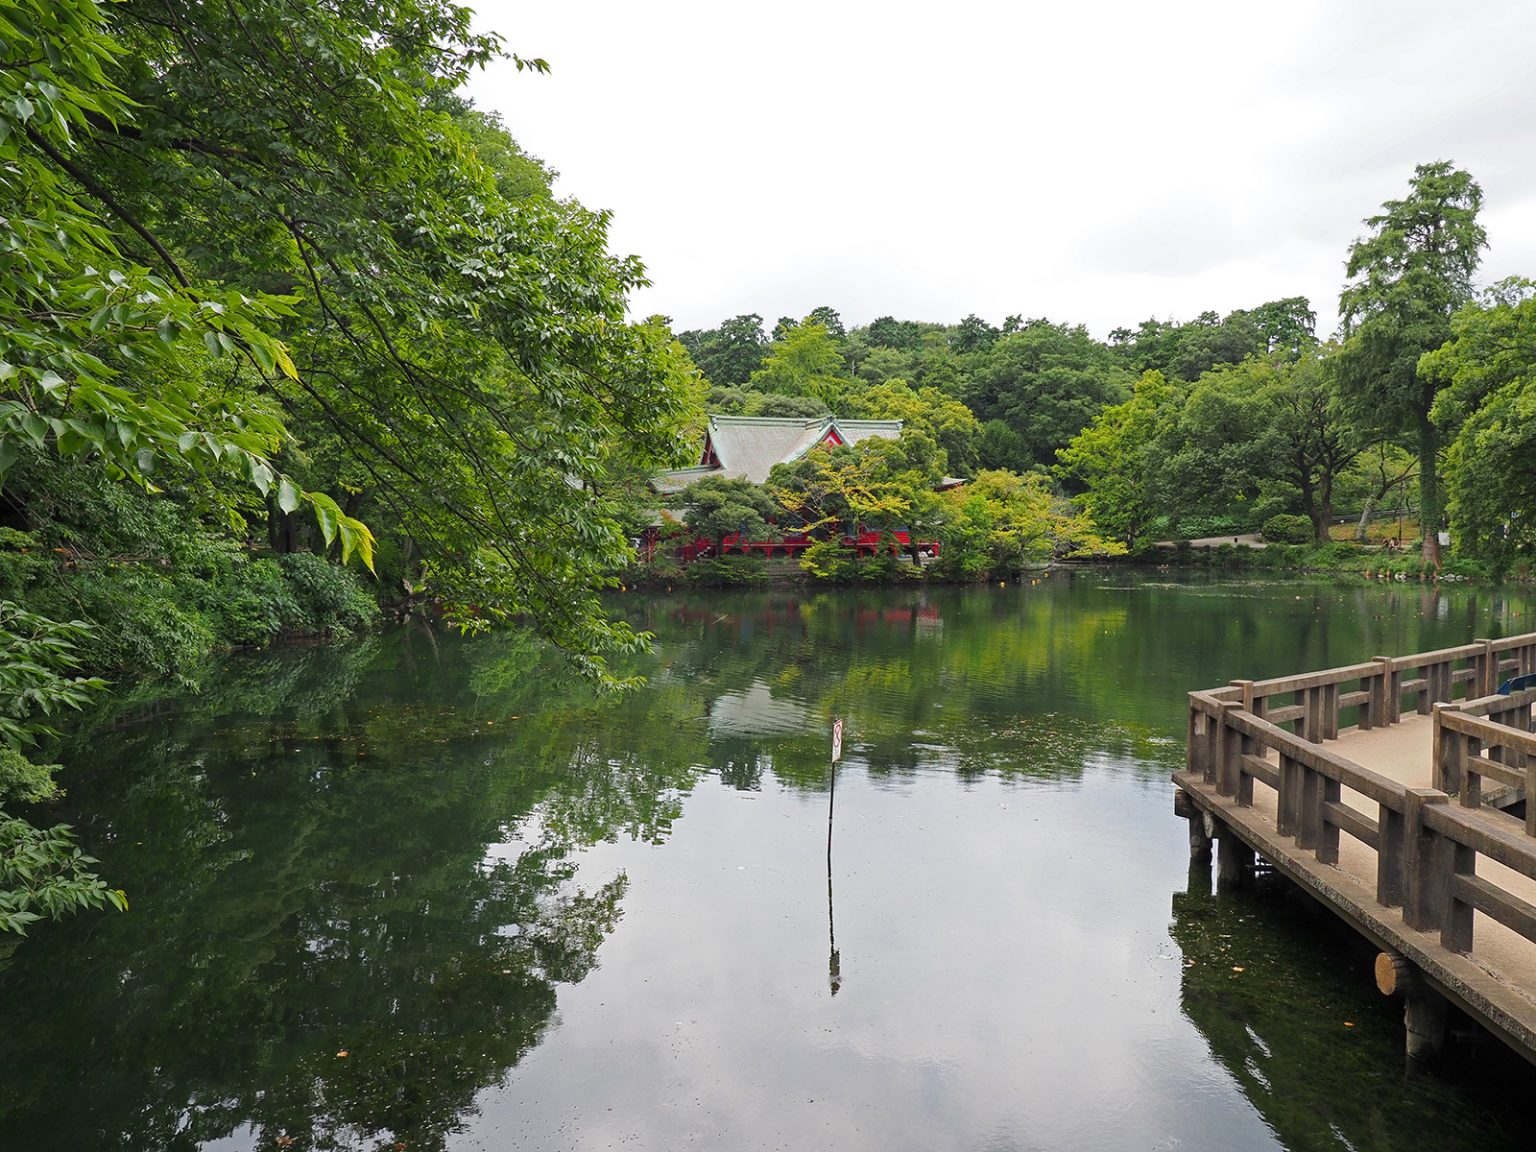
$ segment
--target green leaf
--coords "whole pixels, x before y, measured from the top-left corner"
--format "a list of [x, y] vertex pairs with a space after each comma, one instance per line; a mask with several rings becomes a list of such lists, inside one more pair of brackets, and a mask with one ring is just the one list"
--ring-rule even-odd
[[48, 431], [48, 422], [37, 413], [29, 412], [22, 419], [21, 424], [22, 430], [31, 440], [35, 446], [40, 448], [44, 445]]
[[308, 497], [315, 511], [317, 521], [326, 544], [329, 545], [336, 539], [338, 520], [342, 515], [339, 507], [333, 499], [323, 493], [309, 493]]
[[288, 477], [284, 476], [279, 479], [277, 501], [278, 505], [283, 512], [291, 514], [299, 507], [301, 500], [301, 493]]

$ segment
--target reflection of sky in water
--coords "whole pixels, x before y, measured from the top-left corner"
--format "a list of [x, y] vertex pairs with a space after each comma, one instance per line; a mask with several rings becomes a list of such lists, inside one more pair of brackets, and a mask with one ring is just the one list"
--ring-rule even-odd
[[1127, 877], [1177, 877], [1183, 871], [1183, 843], [1165, 818], [1166, 797], [1091, 776], [1074, 794], [988, 779], [961, 790], [939, 772], [924, 772], [894, 791], [853, 764], [839, 773], [833, 871], [842, 983], [835, 1000], [827, 991], [826, 797], [768, 787], [751, 800], [711, 782], [697, 788], [667, 847], [637, 855], [616, 844], [585, 852], [582, 868], [621, 859], [631, 881], [622, 927], [604, 945], [600, 969], [561, 995], [561, 1027], [523, 1061], [507, 1087], [481, 1095], [481, 1118], [456, 1148], [492, 1147], [490, 1133], [521, 1147], [961, 1149], [981, 1148], [1275, 1147], [1245, 1101], [1206, 1062], [1203, 1040], [1177, 1010], [1181, 961], [1167, 933], [1167, 903]]
[[[1416, 1085], [1417, 1112], [1399, 1099], [1400, 1014], [1304, 915], [1275, 925], [1268, 910], [1193, 892], [1167, 774], [1181, 761], [1186, 689], [1517, 630], [1524, 600], [1465, 590], [1232, 581], [1187, 586], [1079, 571], [1023, 587], [728, 595], [631, 601], [637, 624], [658, 633], [650, 687], [606, 702], [559, 686], [524, 644], [383, 639], [372, 649], [303, 649], [227, 662], [236, 691], [215, 708], [205, 696], [94, 735], [70, 793], [95, 811], [86, 835], [135, 898], [132, 914], [51, 925], [0, 976], [0, 995], [16, 1007], [0, 1037], [0, 1081], [30, 1112], [0, 1112], [0, 1149], [159, 1148], [195, 1113], [203, 1134], [178, 1137], [189, 1149], [246, 1152], [313, 1118], [344, 1147], [387, 1148], [391, 1123], [417, 1123], [412, 1149], [982, 1149], [1262, 1149], [1358, 1146], [1419, 1152], [1527, 1132], [1485, 1093]], [[847, 719], [846, 762], [838, 769], [828, 893], [828, 750], [832, 717]], [[1361, 1078], [1394, 1107], [1389, 1125], [1356, 1109]], [[834, 896], [840, 986], [829, 988], [829, 897]], [[1241, 954], [1247, 1000], [1229, 995], [1230, 954]], [[1356, 1024], [1347, 1052], [1333, 1042], [1344, 1003]], [[1259, 988], [1266, 958], [1284, 977]]]
[[806, 731], [809, 719], [808, 709], [802, 701], [773, 695], [769, 685], [756, 679], [745, 691], [727, 692], [715, 698], [709, 706], [709, 729], [712, 734], [726, 734], [738, 736], [763, 736]]

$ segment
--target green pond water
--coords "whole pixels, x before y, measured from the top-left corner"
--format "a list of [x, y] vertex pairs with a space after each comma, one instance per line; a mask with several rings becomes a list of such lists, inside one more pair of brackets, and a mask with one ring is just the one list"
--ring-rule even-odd
[[[407, 629], [355, 644], [232, 657], [211, 671], [202, 692], [116, 703], [91, 718], [66, 746], [69, 817], [133, 909], [42, 926], [0, 965], [0, 1148], [6, 1152], [303, 1149], [765, 1150], [1531, 1149], [1530, 1067], [1472, 1029], [1457, 1037], [1448, 1071], [1406, 1078], [1399, 1007], [1375, 994], [1368, 948], [1281, 885], [1213, 893], [1208, 871], [1192, 870], [1168, 775], [1182, 760], [1185, 690], [1536, 629], [1527, 598], [1459, 588], [1165, 579], [1085, 570], [990, 589], [665, 595], [619, 601], [616, 609], [657, 634], [654, 654], [636, 661], [649, 686], [618, 700], [599, 700], [561, 678], [559, 663], [516, 636], [474, 641]], [[828, 736], [834, 716], [846, 718], [845, 757], [829, 797]]]

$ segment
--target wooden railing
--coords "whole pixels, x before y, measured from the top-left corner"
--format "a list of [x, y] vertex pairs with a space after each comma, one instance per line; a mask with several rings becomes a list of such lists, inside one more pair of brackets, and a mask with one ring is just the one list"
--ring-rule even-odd
[[1536, 673], [1536, 634], [1494, 640], [1478, 640], [1466, 645], [1402, 657], [1378, 656], [1369, 662], [1305, 674], [1257, 681], [1238, 680], [1207, 695], [1240, 702], [1244, 711], [1290, 730], [1313, 744], [1329, 740], [1354, 727], [1365, 730], [1397, 723], [1406, 711], [1430, 716], [1435, 704], [1485, 699], [1493, 695], [1501, 682], [1511, 676]]
[[[1474, 910], [1536, 943], [1536, 906], [1499, 879], [1478, 874], [1479, 861], [1490, 861], [1536, 881], [1536, 805], [1528, 805], [1524, 821], [1482, 803], [1486, 780], [1536, 793], [1536, 735], [1531, 732], [1536, 689], [1496, 696], [1502, 678], [1536, 671], [1536, 638], [1533, 634], [1305, 674], [1190, 693], [1187, 771], [1240, 808], [1252, 808], [1256, 783], [1275, 791], [1274, 832], [1322, 865], [1338, 865], [1342, 834], [1375, 852], [1375, 898], [1384, 909], [1400, 908], [1407, 928], [1438, 932], [1442, 946], [1459, 954], [1473, 950]], [[1435, 788], [1412, 788], [1355, 763], [1323, 745], [1344, 731], [1346, 718], [1362, 729], [1399, 722], [1405, 698], [1416, 712], [1433, 714]], [[1361, 798], [1354, 807], [1344, 800], [1345, 789]]]
[[[1536, 688], [1457, 703], [1437, 703], [1433, 710], [1434, 788], [1458, 796], [1463, 807], [1478, 808], [1490, 797], [1485, 780], [1504, 787], [1493, 791], [1501, 806], [1527, 799], [1536, 792], [1536, 737], [1531, 734], [1533, 705], [1536, 701]], [[1527, 803], [1526, 825], [1528, 833], [1536, 837], [1536, 806]]]

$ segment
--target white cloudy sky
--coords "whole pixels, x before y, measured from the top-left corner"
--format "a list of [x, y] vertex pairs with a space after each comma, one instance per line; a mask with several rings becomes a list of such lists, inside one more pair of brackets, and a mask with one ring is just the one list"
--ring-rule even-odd
[[477, 104], [500, 111], [519, 142], [561, 173], [556, 192], [613, 212], [612, 247], [643, 258], [655, 286], [636, 294], [634, 312], [669, 314], [680, 331], [751, 311], [773, 320], [829, 303], [852, 325], [882, 316], [954, 322], [972, 311], [997, 324], [1010, 312], [1086, 324], [1097, 335], [1151, 316], [1180, 319], [1298, 294], [1311, 298], [1322, 335], [1332, 330], [1346, 249], [1382, 201], [1403, 194], [1415, 163], [1449, 158], [1482, 183], [1489, 242], [1483, 280], [1536, 271], [1536, 81], [1530, 73], [1536, 6], [1527, 0], [1206, 2], [919, 3], [576, 0], [538, 5], [468, 0], [516, 53], [547, 58], [553, 73], [537, 77], [498, 63], [471, 86]]

